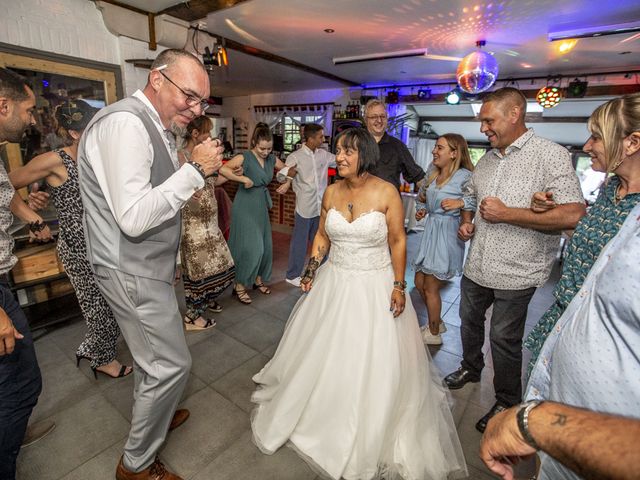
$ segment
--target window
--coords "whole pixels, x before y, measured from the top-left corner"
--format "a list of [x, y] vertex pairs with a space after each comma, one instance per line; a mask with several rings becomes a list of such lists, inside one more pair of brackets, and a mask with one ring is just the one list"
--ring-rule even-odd
[[473, 147], [469, 147], [469, 152], [472, 164], [475, 166], [478, 162], [481, 157], [486, 153], [487, 149], [485, 148]]
[[576, 172], [580, 181], [582, 193], [585, 199], [589, 204], [593, 204], [597, 198], [600, 187], [604, 181], [606, 174], [602, 172], [596, 172], [591, 167], [592, 158], [588, 155], [583, 153], [578, 153], [575, 158]]
[[284, 144], [284, 151], [291, 152], [296, 150], [296, 144], [301, 141], [301, 136], [300, 125], [308, 123], [320, 123], [323, 117], [322, 115], [312, 115], [303, 114], [291, 116], [286, 115], [276, 128], [276, 131], [282, 132]]

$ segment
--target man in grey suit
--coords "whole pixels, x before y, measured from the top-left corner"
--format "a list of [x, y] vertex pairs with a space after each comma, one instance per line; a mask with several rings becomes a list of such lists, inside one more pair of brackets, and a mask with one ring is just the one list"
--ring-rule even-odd
[[86, 128], [79, 149], [79, 172], [88, 253], [100, 289], [110, 305], [134, 359], [134, 403], [130, 434], [116, 472], [116, 479], [180, 480], [179, 476], [167, 471], [156, 456], [170, 427], [176, 427], [186, 419], [189, 411], [176, 409], [187, 381], [191, 363], [173, 286], [181, 229], [180, 209], [189, 198], [204, 185], [204, 179], [219, 169], [222, 163], [222, 150], [217, 140], [208, 140], [195, 148], [189, 162], [179, 166], [173, 133], [204, 112], [211, 91], [207, 72], [195, 56], [180, 50], [164, 50], [153, 63], [146, 88], [101, 110]]

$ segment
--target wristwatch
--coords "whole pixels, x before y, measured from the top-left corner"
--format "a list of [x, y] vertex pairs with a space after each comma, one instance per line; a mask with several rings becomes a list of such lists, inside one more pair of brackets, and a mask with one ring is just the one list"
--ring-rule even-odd
[[519, 407], [519, 409], [516, 415], [518, 428], [520, 433], [527, 444], [536, 450], [540, 450], [539, 446], [529, 431], [528, 419], [529, 413], [543, 402], [539, 400], [532, 400], [522, 403]]

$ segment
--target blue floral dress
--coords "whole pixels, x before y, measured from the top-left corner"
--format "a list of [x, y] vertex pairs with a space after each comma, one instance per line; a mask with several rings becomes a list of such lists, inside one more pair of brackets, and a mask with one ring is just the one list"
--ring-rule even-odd
[[616, 202], [615, 197], [620, 181], [617, 176], [613, 176], [601, 190], [597, 200], [578, 224], [568, 246], [566, 257], [563, 263], [562, 275], [554, 291], [555, 302], [542, 317], [523, 343], [533, 353], [528, 368], [529, 375], [547, 337], [573, 298], [582, 286], [587, 275], [605, 245], [616, 235], [630, 212], [640, 201], [640, 193], [627, 194], [622, 200]]

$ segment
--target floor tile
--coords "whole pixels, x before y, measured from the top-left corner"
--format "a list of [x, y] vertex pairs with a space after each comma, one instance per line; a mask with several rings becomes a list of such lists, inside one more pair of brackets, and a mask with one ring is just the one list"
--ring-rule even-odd
[[208, 480], [212, 479], [221, 480], [311, 480], [316, 478], [315, 474], [293, 451], [286, 447], [282, 447], [274, 455], [265, 455], [251, 442], [251, 432], [245, 432], [240, 438], [217, 458], [196, 475], [192, 480]]
[[252, 380], [253, 375], [257, 374], [270, 359], [264, 355], [260, 354], [254, 357], [211, 384], [212, 388], [246, 412], [250, 413], [255, 406], [250, 400], [251, 395], [256, 388], [256, 386]]
[[240, 342], [228, 335], [222, 332], [217, 332], [206, 340], [191, 347], [192, 361], [192, 373], [206, 384], [209, 384], [254, 356], [259, 352]]
[[33, 479], [44, 480], [61, 478], [126, 436], [130, 424], [101, 395], [97, 394], [77, 403], [49, 417], [57, 424], [55, 430], [35, 444], [22, 450], [18, 460], [19, 471], [17, 476], [22, 479]]
[[162, 459], [173, 468], [176, 473], [186, 478], [190, 478], [206, 466], [225, 450], [249, 428], [249, 423], [247, 414], [212, 389], [207, 387], [194, 394], [181, 405], [185, 408], [189, 408], [191, 416], [183, 426], [169, 433], [161, 454]]
[[284, 330], [284, 322], [267, 313], [263, 312], [248, 318], [226, 330], [225, 333], [246, 345], [258, 351], [264, 350], [274, 343], [279, 341]]
[[103, 451], [62, 478], [62, 480], [113, 480], [117, 465], [122, 455], [122, 447], [119, 443]]

